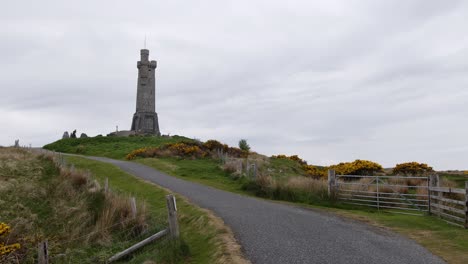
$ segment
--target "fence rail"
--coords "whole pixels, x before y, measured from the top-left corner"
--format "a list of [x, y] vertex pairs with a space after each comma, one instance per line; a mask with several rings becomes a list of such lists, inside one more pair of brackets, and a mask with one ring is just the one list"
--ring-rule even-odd
[[[440, 187], [440, 180], [438, 175], [432, 175], [428, 177], [400, 176], [340, 175], [336, 175], [334, 170], [328, 170], [328, 189], [330, 197], [334, 197], [344, 203], [375, 208], [392, 212], [416, 215], [430, 214], [438, 217], [451, 224], [466, 228], [468, 228], [468, 181], [465, 182], [465, 188]], [[403, 179], [408, 185], [402, 184]]]
[[440, 180], [438, 175], [432, 175], [430, 178], [431, 184], [429, 189], [430, 193], [431, 209], [431, 214], [436, 215], [445, 221], [451, 224], [462, 227], [468, 228], [468, 180], [465, 184], [465, 188], [460, 188], [440, 187]]

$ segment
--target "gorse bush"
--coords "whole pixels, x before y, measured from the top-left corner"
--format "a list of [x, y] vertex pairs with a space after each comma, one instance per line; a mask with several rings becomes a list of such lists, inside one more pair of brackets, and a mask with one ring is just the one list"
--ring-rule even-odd
[[393, 174], [396, 175], [396, 174], [409, 175], [415, 176], [416, 175], [426, 175], [429, 173], [434, 172], [433, 168], [424, 163], [412, 162], [407, 162], [405, 163], [397, 164], [393, 170]]
[[359, 160], [359, 159], [352, 162], [345, 162], [330, 166], [329, 168], [335, 170], [336, 174], [345, 175], [373, 175], [377, 173], [383, 172], [383, 167], [379, 164], [378, 163], [366, 160]]
[[195, 141], [171, 143], [165, 144], [159, 147], [154, 147], [140, 148], [132, 151], [126, 155], [126, 160], [132, 160], [138, 157], [146, 158], [157, 157], [171, 157], [194, 158], [203, 158], [217, 155], [216, 151], [221, 151], [227, 154], [231, 157], [244, 157], [245, 153], [241, 149], [230, 147], [217, 141], [213, 140], [208, 140], [207, 142], [203, 143]]
[[298, 155], [293, 155], [289, 156], [282, 154], [278, 154], [280, 155], [275, 155], [271, 156], [271, 158], [282, 159], [287, 159], [298, 162], [299, 164], [303, 165], [307, 165], [307, 162], [304, 160], [298, 157]]
[[11, 243], [8, 238], [7, 235], [10, 233], [11, 227], [5, 223], [0, 222], [0, 260], [3, 264], [3, 262], [7, 262], [11, 257], [9, 255], [14, 252], [21, 248], [21, 247], [20, 243]]

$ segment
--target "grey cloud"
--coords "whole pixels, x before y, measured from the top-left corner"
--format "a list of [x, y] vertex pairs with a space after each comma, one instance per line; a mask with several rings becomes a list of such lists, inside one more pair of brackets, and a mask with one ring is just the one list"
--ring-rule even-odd
[[467, 155], [468, 111], [465, 105], [468, 101], [467, 85], [468, 55], [466, 35], [468, 4], [462, 1], [408, 1], [404, 2], [346, 1], [309, 2], [235, 1], [178, 2], [152, 1], [82, 1], [70, 3], [61, 1], [30, 1], [26, 3], [6, 2], [0, 13], [0, 123], [4, 129], [0, 137], [0, 144], [9, 145], [16, 138], [39, 146], [56, 139], [66, 130], [78, 129], [92, 135], [109, 133], [118, 125], [122, 130], [129, 127], [135, 104], [136, 66], [145, 33], [151, 58], [158, 60], [157, 79], [157, 106], [162, 132], [204, 139], [215, 138], [235, 145], [240, 138], [247, 138], [254, 150], [267, 154], [297, 154], [313, 163], [325, 165], [336, 162], [364, 158], [375, 160], [387, 167], [409, 159], [427, 162], [439, 169], [468, 168], [463, 157]]

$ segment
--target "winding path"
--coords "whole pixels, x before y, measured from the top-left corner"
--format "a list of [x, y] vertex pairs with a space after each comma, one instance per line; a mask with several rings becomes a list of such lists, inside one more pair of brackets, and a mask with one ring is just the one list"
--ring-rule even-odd
[[195, 183], [186, 181], [167, 175], [147, 166], [136, 163], [99, 157], [87, 157], [92, 159], [113, 164], [129, 173], [162, 186], [182, 195], [201, 207], [209, 209], [224, 220], [231, 228], [242, 246], [247, 258], [254, 264], [297, 263], [344, 263], [348, 264], [379, 263], [385, 264], [390, 263], [444, 263], [444, 261], [413, 241], [396, 234], [358, 222], [344, 219], [330, 214], [283, 204], [276, 203], [223, 191]]

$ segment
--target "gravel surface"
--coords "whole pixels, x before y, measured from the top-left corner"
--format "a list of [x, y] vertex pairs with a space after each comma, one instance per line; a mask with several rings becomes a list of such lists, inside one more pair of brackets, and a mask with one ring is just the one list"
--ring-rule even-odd
[[379, 263], [383, 264], [390, 263], [445, 263], [444, 261], [413, 241], [391, 232], [364, 224], [359, 222], [338, 217], [331, 214], [263, 200], [223, 191], [195, 183], [186, 181], [167, 175], [147, 166], [131, 162], [115, 160], [93, 156], [92, 159], [110, 163], [116, 165], [128, 173], [160, 185], [186, 197], [194, 203], [213, 212], [224, 220], [226, 224], [230, 226], [241, 245], [246, 256], [252, 263], [344, 263], [348, 264]]

